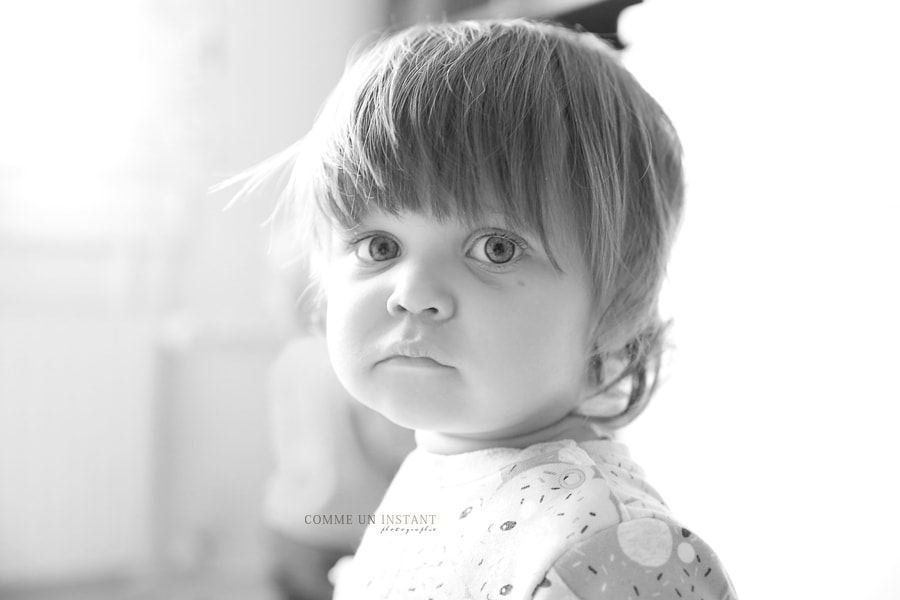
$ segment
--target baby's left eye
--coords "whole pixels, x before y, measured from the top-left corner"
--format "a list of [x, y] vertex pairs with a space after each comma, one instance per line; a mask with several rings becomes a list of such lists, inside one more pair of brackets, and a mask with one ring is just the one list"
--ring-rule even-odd
[[518, 258], [522, 253], [526, 247], [524, 243], [511, 235], [497, 232], [482, 236], [475, 243], [469, 253], [469, 255], [478, 260], [495, 265], [502, 265], [507, 264]]

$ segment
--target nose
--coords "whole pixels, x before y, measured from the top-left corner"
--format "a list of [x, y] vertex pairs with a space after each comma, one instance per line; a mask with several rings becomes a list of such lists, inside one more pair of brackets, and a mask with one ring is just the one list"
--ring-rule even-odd
[[455, 314], [455, 300], [449, 288], [449, 283], [436, 265], [421, 264], [417, 265], [409, 264], [395, 271], [396, 277], [394, 288], [387, 301], [387, 309], [390, 314], [396, 316], [413, 315], [439, 321], [447, 320]]

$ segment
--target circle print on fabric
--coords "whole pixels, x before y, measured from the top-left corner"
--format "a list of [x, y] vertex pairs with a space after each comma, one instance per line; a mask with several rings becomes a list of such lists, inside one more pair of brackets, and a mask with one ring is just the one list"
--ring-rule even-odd
[[586, 479], [584, 472], [580, 469], [571, 469], [561, 474], [559, 481], [560, 486], [569, 489], [574, 489], [580, 486]]
[[617, 537], [624, 554], [637, 563], [646, 567], [659, 567], [666, 563], [671, 555], [673, 548], [673, 539], [669, 526], [661, 520], [653, 519], [638, 519], [620, 524], [617, 529]]
[[677, 549], [677, 553], [681, 561], [685, 563], [689, 563], [693, 562], [696, 556], [696, 553], [694, 549], [690, 544], [686, 542], [682, 542]]

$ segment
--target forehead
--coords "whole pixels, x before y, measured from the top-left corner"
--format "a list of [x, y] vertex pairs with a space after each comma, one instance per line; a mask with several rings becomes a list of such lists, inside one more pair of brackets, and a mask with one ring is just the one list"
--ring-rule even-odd
[[475, 213], [462, 214], [457, 212], [451, 212], [437, 213], [428, 207], [413, 209], [404, 208], [396, 211], [388, 211], [376, 206], [372, 206], [364, 213], [360, 215], [359, 220], [346, 230], [353, 232], [363, 230], [383, 224], [400, 223], [414, 225], [425, 225], [440, 229], [467, 231], [488, 227], [504, 229], [529, 237], [539, 237], [539, 231], [534, 227], [528, 224], [512, 218], [500, 211], [488, 209]]

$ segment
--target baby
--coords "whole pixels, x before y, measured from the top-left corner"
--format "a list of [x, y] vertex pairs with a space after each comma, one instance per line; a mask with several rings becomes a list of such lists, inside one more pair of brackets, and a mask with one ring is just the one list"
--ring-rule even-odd
[[273, 181], [283, 187], [281, 214], [302, 239], [321, 294], [330, 359], [343, 386], [360, 402], [415, 433], [417, 447], [403, 463], [366, 532], [354, 558], [337, 571], [336, 598], [354, 600], [373, 598], [536, 598], [672, 598], [732, 599], [736, 596], [722, 566], [708, 545], [674, 518], [614, 433], [641, 413], [654, 391], [666, 329], [656, 308], [667, 259], [682, 213], [683, 183], [679, 140], [664, 112], [621, 65], [614, 53], [598, 38], [551, 24], [515, 20], [415, 26], [378, 41], [350, 66], [307, 137], [242, 177], [244, 196]]

